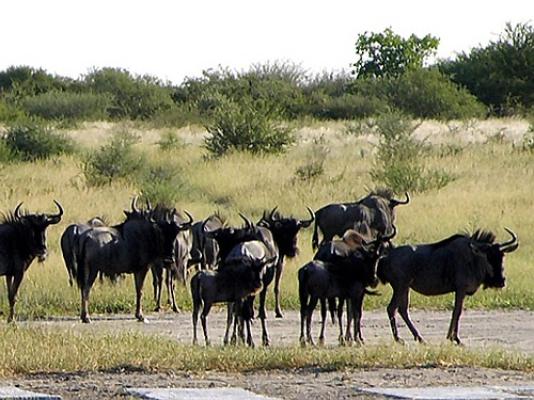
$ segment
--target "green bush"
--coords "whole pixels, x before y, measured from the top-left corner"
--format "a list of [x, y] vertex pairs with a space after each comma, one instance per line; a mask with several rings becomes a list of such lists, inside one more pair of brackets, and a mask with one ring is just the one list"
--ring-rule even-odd
[[333, 97], [322, 94], [312, 94], [307, 100], [307, 104], [302, 107], [303, 113], [322, 119], [348, 119], [363, 118], [379, 114], [387, 110], [388, 106], [386, 101], [380, 99], [374, 96], [366, 97], [356, 94], [347, 94], [337, 97]]
[[433, 189], [440, 189], [452, 181], [454, 177], [441, 170], [428, 170], [424, 163], [424, 158], [426, 150], [424, 144], [415, 140], [412, 135], [417, 126], [403, 114], [398, 112], [390, 112], [376, 119], [375, 126], [380, 138], [378, 146], [374, 168], [372, 169], [371, 176], [374, 182], [379, 186], [388, 187], [398, 193], [407, 191], [422, 192]]
[[180, 180], [180, 176], [175, 166], [164, 163], [154, 163], [144, 170], [140, 177], [138, 184], [144, 199], [148, 200], [153, 204], [161, 204], [170, 207], [174, 206], [180, 198], [181, 193], [184, 191], [184, 183]]
[[166, 131], [161, 134], [160, 140], [157, 143], [160, 149], [164, 151], [169, 151], [184, 147], [184, 144], [182, 140], [175, 131]]
[[418, 118], [455, 119], [478, 118], [483, 117], [486, 112], [484, 105], [477, 101], [477, 99], [466, 90], [456, 85], [436, 69], [411, 70], [396, 78], [387, 79], [383, 82], [387, 85], [387, 95], [391, 106]]
[[24, 98], [21, 102], [22, 108], [30, 115], [37, 116], [46, 119], [58, 120], [62, 119], [75, 120], [94, 120], [105, 119], [107, 116], [107, 110], [110, 105], [110, 99], [109, 95], [103, 94], [50, 91], [39, 95]]
[[219, 95], [217, 108], [213, 112], [211, 116], [212, 121], [206, 128], [209, 134], [204, 141], [204, 146], [213, 156], [218, 157], [232, 150], [245, 151], [256, 153], [268, 153], [285, 151], [286, 147], [294, 142], [291, 130], [280, 123], [281, 113], [277, 110], [262, 102], [253, 100], [246, 97], [237, 102]]
[[47, 159], [53, 156], [68, 153], [72, 153], [75, 149], [73, 141], [65, 136], [57, 133], [45, 126], [35, 122], [26, 122], [28, 123], [14, 125], [9, 128], [3, 140], [5, 144], [16, 158], [25, 161], [32, 161], [38, 159]]
[[11, 162], [16, 160], [16, 155], [11, 151], [10, 147], [6, 144], [5, 140], [0, 140], [0, 164], [3, 164]]
[[132, 182], [136, 180], [141, 172], [145, 161], [144, 155], [136, 150], [133, 146], [139, 139], [127, 130], [123, 130], [114, 134], [107, 144], [103, 145], [100, 149], [90, 152], [85, 159], [82, 168], [88, 184], [98, 186], [98, 185], [109, 184], [116, 179], [121, 179]]
[[324, 174], [324, 166], [329, 150], [323, 136], [314, 140], [311, 148], [306, 158], [306, 162], [298, 167], [295, 172], [295, 175], [299, 180], [307, 182], [315, 180]]
[[27, 116], [25, 112], [19, 108], [1, 99], [0, 100], [0, 122], [11, 123], [21, 120], [27, 119]]

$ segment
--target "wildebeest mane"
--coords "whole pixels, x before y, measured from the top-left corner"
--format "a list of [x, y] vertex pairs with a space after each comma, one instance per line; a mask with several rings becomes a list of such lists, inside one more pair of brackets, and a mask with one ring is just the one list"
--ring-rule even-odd
[[14, 212], [10, 211], [1, 214], [0, 224], [7, 224], [12, 225], [20, 223], [22, 218], [27, 217], [25, 216], [31, 215], [26, 211], [19, 211], [20, 216], [16, 216]]
[[485, 230], [479, 229], [477, 229], [471, 236], [471, 240], [472, 240], [483, 243], [492, 244], [495, 242], [496, 236], [493, 232]]
[[393, 199], [395, 194], [393, 190], [389, 188], [377, 188], [373, 190], [365, 197], [372, 196], [379, 196], [384, 198], [388, 200], [392, 200]]

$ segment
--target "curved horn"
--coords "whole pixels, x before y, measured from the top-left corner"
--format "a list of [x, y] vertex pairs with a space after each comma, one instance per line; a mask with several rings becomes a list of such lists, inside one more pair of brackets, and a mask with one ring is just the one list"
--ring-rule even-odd
[[47, 222], [50, 224], [55, 224], [59, 223], [64, 212], [64, 211], [61, 205], [58, 201], [54, 200], [54, 202], [59, 211], [58, 212], [57, 214], [50, 214], [46, 215]]
[[145, 201], [147, 209], [147, 211], [149, 211], [153, 208], [152, 207], [150, 200], [149, 201], [148, 196]]
[[131, 210], [136, 213], [140, 213], [139, 209], [137, 207], [138, 195], [137, 195], [132, 199], [131, 206]]
[[244, 221], [246, 225], [246, 228], [251, 229], [253, 228], [253, 223], [245, 216], [241, 213], [239, 213], [239, 215]]
[[307, 209], [311, 217], [309, 220], [300, 220], [299, 222], [302, 227], [308, 227], [315, 219], [315, 215], [313, 211], [310, 207], [307, 207]]
[[275, 206], [271, 211], [269, 215], [269, 221], [274, 221], [273, 218], [273, 217], [275, 213], [278, 208], [278, 206]]
[[184, 210], [184, 212], [187, 216], [189, 220], [190, 221], [183, 222], [185, 223], [180, 224], [180, 229], [185, 229], [183, 230], [190, 228], [193, 222], [193, 216], [186, 210]]
[[20, 207], [22, 206], [23, 202], [20, 202], [16, 207], [14, 211], [14, 215], [17, 219], [21, 217], [20, 214]]
[[382, 236], [380, 237], [380, 241], [385, 242], [385, 241], [389, 241], [395, 237], [397, 233], [397, 229], [395, 225], [393, 223], [392, 226], [392, 232], [391, 234], [386, 236]]
[[505, 227], [504, 229], [512, 236], [512, 239], [499, 245], [499, 247], [500, 251], [505, 252], [510, 252], [516, 250], [519, 244], [518, 243], [518, 238], [516, 234], [510, 229]]
[[410, 203], [411, 199], [408, 192], [405, 192], [406, 200], [402, 201], [401, 200], [393, 199], [390, 202], [391, 206], [394, 207], [398, 206], [399, 205], [406, 205]]

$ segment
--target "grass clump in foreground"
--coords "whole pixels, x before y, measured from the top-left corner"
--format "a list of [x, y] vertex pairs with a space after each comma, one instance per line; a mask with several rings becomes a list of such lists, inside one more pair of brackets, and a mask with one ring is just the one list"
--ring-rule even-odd
[[136, 334], [104, 334], [90, 337], [86, 335], [63, 332], [53, 332], [42, 329], [11, 327], [2, 327], [0, 346], [0, 376], [6, 376], [39, 372], [80, 371], [95, 371], [129, 367], [151, 371], [175, 370], [197, 372], [209, 370], [225, 372], [247, 372], [259, 370], [319, 368], [330, 371], [357, 368], [460, 367], [479, 367], [534, 372], [534, 357], [496, 349], [474, 350], [448, 344], [419, 346], [413, 348], [389, 344], [385, 344], [348, 348], [313, 348], [287, 347], [251, 349], [244, 347], [215, 347], [208, 348], [179, 344], [170, 339]]

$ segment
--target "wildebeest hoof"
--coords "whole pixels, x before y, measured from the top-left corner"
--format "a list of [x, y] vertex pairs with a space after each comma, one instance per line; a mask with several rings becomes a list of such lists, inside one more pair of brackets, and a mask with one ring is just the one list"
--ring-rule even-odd
[[143, 316], [139, 316], [141, 317], [137, 317], [137, 321], [139, 322], [148, 324], [149, 322], [149, 320]]
[[325, 341], [324, 337], [320, 337], [318, 340], [318, 345], [322, 347], [323, 346], [325, 345]]
[[304, 337], [300, 337], [299, 341], [301, 346], [301, 347], [305, 348], [307, 344], [306, 339]]
[[268, 347], [270, 346], [270, 342], [269, 338], [263, 338], [262, 341], [263, 346]]
[[422, 337], [418, 336], [419, 337], [415, 337], [415, 339], [418, 343], [422, 344], [426, 344], [425, 340]]
[[339, 336], [338, 341], [340, 346], [345, 346], [346, 344], [345, 338], [343, 336]]
[[403, 345], [404, 347], [405, 343], [404, 340], [400, 338], [395, 338], [395, 342], [400, 345]]
[[161, 311], [161, 307], [160, 306], [156, 306], [154, 309], [154, 312], [160, 312]]
[[282, 310], [276, 310], [275, 313], [275, 317], [278, 318], [284, 318], [284, 316], [282, 312], [280, 311]]
[[91, 323], [91, 318], [90, 320], [89, 316], [85, 315], [80, 317], [82, 318], [81, 319], [82, 323]]
[[177, 313], [181, 313], [181, 311], [178, 307], [174, 306], [173, 305], [173, 309], [172, 307], [173, 312]]

